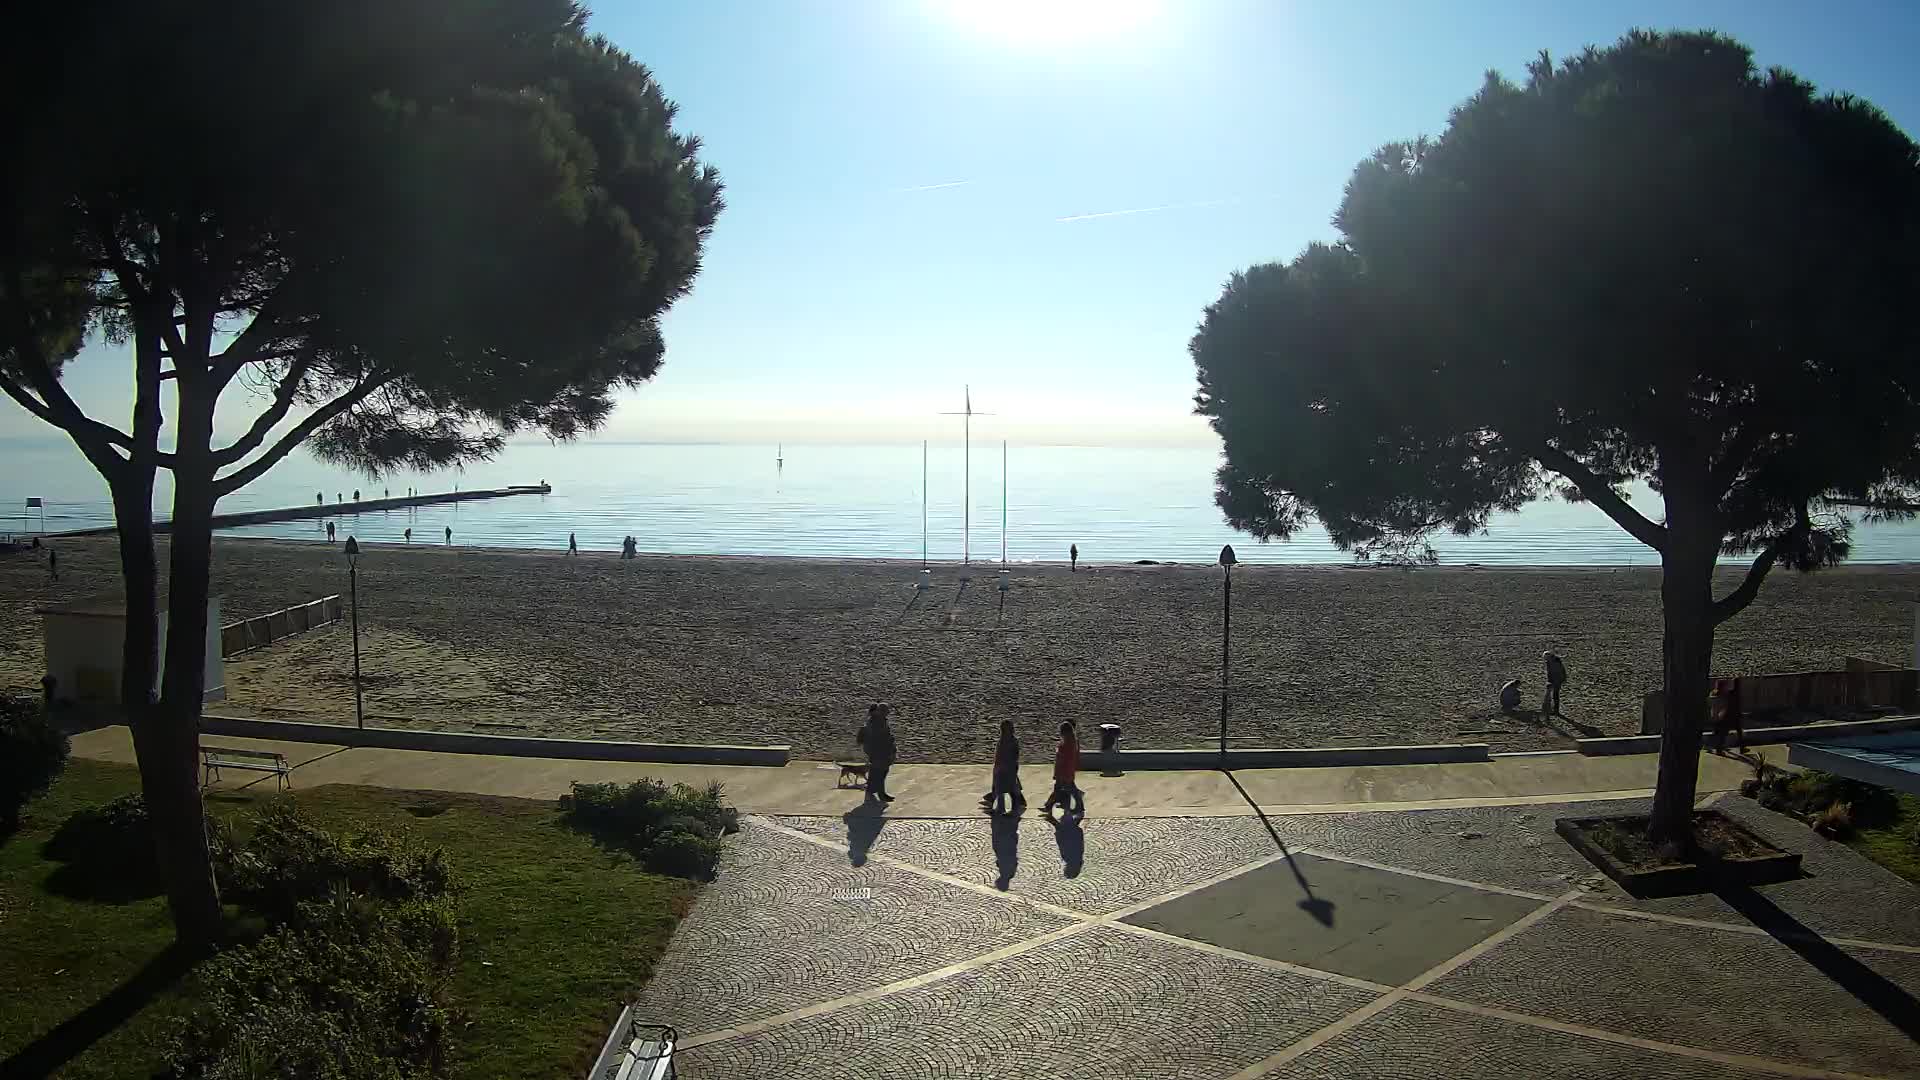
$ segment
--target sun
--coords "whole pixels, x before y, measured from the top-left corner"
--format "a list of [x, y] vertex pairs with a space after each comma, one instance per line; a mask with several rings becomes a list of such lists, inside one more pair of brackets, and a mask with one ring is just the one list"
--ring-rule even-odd
[[1106, 38], [1130, 32], [1153, 20], [1163, 6], [1160, 0], [934, 0], [934, 6], [947, 21], [982, 35], [1018, 43], [1056, 44], [1078, 40]]

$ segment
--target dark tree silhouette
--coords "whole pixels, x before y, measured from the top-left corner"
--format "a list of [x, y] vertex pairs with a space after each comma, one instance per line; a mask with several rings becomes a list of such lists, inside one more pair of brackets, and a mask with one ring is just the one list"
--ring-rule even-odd
[[[1835, 499], [1910, 500], [1920, 483], [1917, 288], [1920, 284], [1920, 160], [1914, 143], [1872, 105], [1845, 95], [1823, 95], [1785, 70], [1757, 73], [1748, 48], [1714, 33], [1635, 34], [1554, 65], [1544, 53], [1518, 86], [1492, 73], [1437, 138], [1390, 144], [1356, 169], [1334, 221], [1344, 240], [1233, 276], [1190, 344], [1198, 372], [1197, 406], [1225, 441], [1216, 499], [1233, 525], [1262, 538], [1286, 537], [1312, 519], [1353, 552], [1429, 559], [1435, 530], [1478, 531], [1492, 514], [1554, 493], [1594, 503], [1662, 561], [1664, 731], [1653, 832], [1683, 836], [1694, 792], [1714, 628], [1746, 607], [1776, 562], [1809, 571], [1847, 555], [1847, 520], [1830, 511]], [[1716, 599], [1711, 578], [1721, 553], [1753, 555], [1740, 585]], [[1653, 521], [1627, 502], [1623, 486], [1638, 479], [1662, 495], [1665, 519]]]
[[[82, 0], [17, 12], [0, 47], [0, 89], [8, 103], [0, 168], [0, 389], [27, 411], [66, 431], [111, 487], [129, 609], [122, 685], [176, 925], [184, 941], [203, 942], [217, 929], [218, 905], [203, 838], [193, 758], [202, 695], [211, 516], [217, 501], [260, 476], [297, 446], [370, 473], [396, 464], [425, 469], [492, 454], [518, 429], [568, 438], [602, 423], [615, 390], [650, 378], [664, 355], [657, 317], [689, 288], [721, 203], [718, 175], [698, 160], [698, 140], [673, 131], [674, 108], [643, 66], [585, 28], [585, 10], [567, 0], [343, 0], [322, 4], [205, 0]], [[134, 407], [125, 426], [85, 414], [60, 384], [63, 366], [91, 334], [132, 346]], [[173, 473], [170, 629], [157, 700], [156, 565], [150, 513], [157, 468]], [[237, 440], [217, 446], [213, 424], [253, 398], [258, 412]]]

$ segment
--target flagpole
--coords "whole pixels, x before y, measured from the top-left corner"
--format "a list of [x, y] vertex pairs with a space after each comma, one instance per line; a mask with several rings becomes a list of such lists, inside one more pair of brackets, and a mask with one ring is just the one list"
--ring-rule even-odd
[[1007, 514], [1008, 492], [1007, 441], [1003, 439], [1003, 509], [1002, 532], [1002, 562], [1004, 567], [1007, 562]]
[[928, 441], [923, 439], [923, 571], [927, 568], [928, 558], [927, 524], [928, 520]]
[[970, 401], [970, 386], [966, 389], [963, 433], [963, 565], [970, 564], [970, 424], [972, 412]]

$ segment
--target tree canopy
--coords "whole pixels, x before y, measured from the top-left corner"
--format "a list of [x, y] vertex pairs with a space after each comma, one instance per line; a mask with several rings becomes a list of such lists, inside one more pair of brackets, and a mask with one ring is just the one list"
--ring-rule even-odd
[[[1637, 33], [1556, 63], [1543, 53], [1520, 84], [1491, 73], [1436, 137], [1390, 143], [1356, 168], [1333, 220], [1341, 240], [1233, 276], [1190, 343], [1199, 383], [1196, 404], [1225, 442], [1216, 498], [1232, 524], [1263, 538], [1284, 538], [1317, 519], [1344, 549], [1405, 555], [1439, 530], [1478, 531], [1492, 514], [1556, 492], [1593, 503], [1662, 558], [1668, 644], [1669, 745], [1697, 735], [1713, 626], [1744, 608], [1776, 561], [1808, 569], [1845, 557], [1848, 528], [1828, 500], [1911, 501], [1920, 484], [1920, 325], [1908, 307], [1920, 284], [1920, 153], [1911, 139], [1874, 106], [1846, 94], [1824, 94], [1782, 68], [1759, 72], [1747, 47], [1715, 33]], [[1715, 600], [1712, 567], [1721, 552], [1755, 555], [1744, 584]], [[1625, 498], [1633, 480], [1662, 494], [1665, 517], [1653, 521]], [[1687, 686], [1675, 687], [1676, 633], [1681, 635]]]
[[[7, 109], [0, 156], [0, 392], [72, 437], [112, 490], [129, 608], [121, 685], [182, 936], [205, 940], [219, 919], [194, 787], [193, 746], [201, 700], [213, 506], [300, 446], [368, 472], [402, 464], [425, 469], [491, 455], [516, 430], [570, 438], [603, 422], [617, 390], [649, 379], [664, 358], [659, 317], [689, 288], [722, 203], [720, 181], [693, 137], [674, 130], [675, 108], [642, 64], [587, 30], [585, 10], [568, 0], [341, 0], [324, 4], [207, 0], [79, 0], [17, 12], [0, 44], [0, 87]], [[91, 336], [131, 346], [133, 407], [127, 420], [85, 415], [59, 382], [65, 366]], [[173, 472], [170, 636], [158, 703], [147, 700], [158, 664], [151, 503], [156, 469]], [[224, 446], [215, 438], [214, 409], [251, 395], [258, 408], [246, 430]]]

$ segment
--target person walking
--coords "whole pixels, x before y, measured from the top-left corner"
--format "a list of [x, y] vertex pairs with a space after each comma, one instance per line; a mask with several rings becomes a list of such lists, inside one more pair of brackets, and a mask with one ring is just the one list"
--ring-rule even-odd
[[1080, 754], [1076, 730], [1069, 720], [1060, 724], [1060, 741], [1056, 750], [1054, 769], [1054, 788], [1042, 808], [1042, 813], [1050, 819], [1053, 807], [1058, 803], [1068, 815], [1085, 815], [1083, 792], [1076, 785]]
[[1078, 555], [1077, 542], [1070, 545], [1070, 572], [1077, 572], [1077, 561]]
[[990, 791], [981, 801], [989, 814], [999, 814], [1002, 797], [1007, 799], [1010, 814], [1018, 815], [1026, 805], [1019, 775], [1020, 746], [1011, 719], [1001, 721], [993, 763], [992, 784]]
[[327, 541], [330, 544], [334, 542], [336, 534], [336, 526], [334, 522], [328, 521], [325, 526]]
[[1562, 657], [1549, 649], [1543, 653], [1547, 687], [1542, 709], [1543, 714], [1557, 717], [1561, 715], [1561, 700], [1562, 688], [1567, 678], [1567, 673]]
[[578, 552], [576, 534], [570, 531], [567, 555], [572, 556], [577, 556]]
[[354, 500], [357, 504], [361, 499], [361, 493], [359, 489], [355, 489], [353, 493]]
[[895, 797], [886, 791], [886, 779], [897, 752], [896, 740], [889, 721], [889, 706], [882, 703], [875, 703], [869, 706], [867, 722], [858, 732], [856, 738], [863, 748], [869, 763], [865, 797], [865, 801], [893, 802]]
[[445, 543], [450, 546], [451, 540], [451, 535], [452, 531], [450, 525], [445, 527], [444, 532]]
[[57, 551], [49, 545], [47, 549], [48, 551], [48, 563], [51, 579], [55, 583], [59, 582], [58, 560]]

